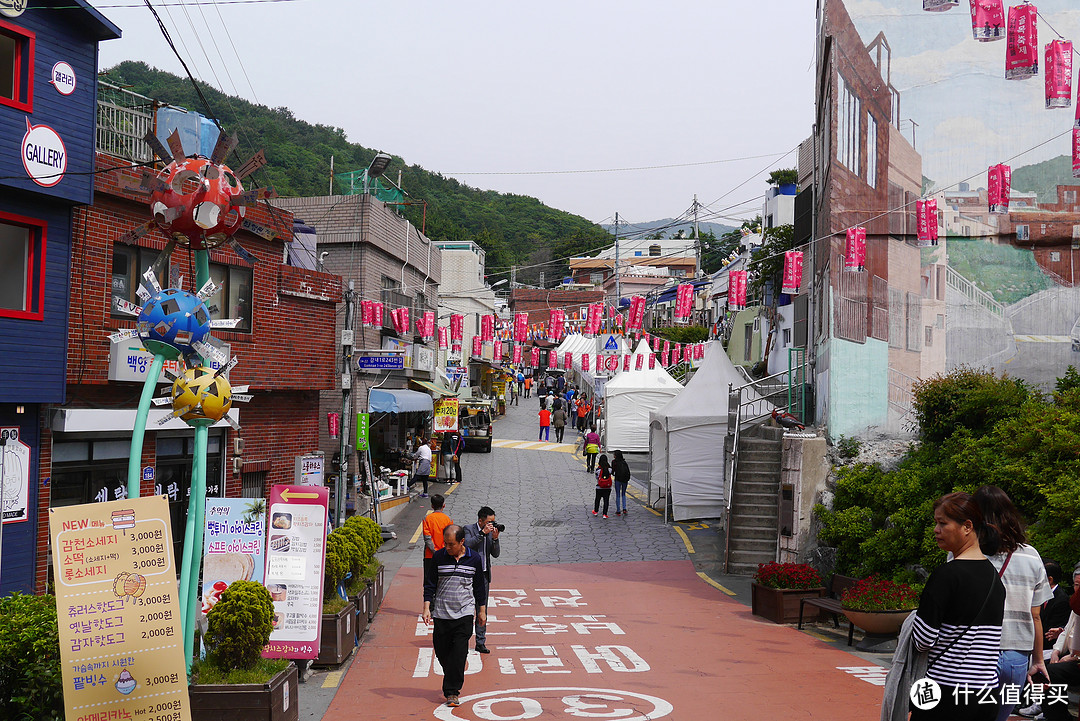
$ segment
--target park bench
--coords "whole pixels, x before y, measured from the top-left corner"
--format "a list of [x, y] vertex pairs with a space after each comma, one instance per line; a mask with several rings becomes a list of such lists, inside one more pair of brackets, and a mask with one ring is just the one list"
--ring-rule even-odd
[[[844, 590], [854, 585], [859, 579], [838, 574], [832, 574], [826, 596], [817, 598], [801, 598], [798, 628], [802, 630], [804, 610], [808, 604], [821, 610], [832, 614], [834, 627], [839, 628], [839, 616], [844, 614], [841, 604], [841, 597]], [[848, 619], [848, 646], [852, 646], [854, 625]]]

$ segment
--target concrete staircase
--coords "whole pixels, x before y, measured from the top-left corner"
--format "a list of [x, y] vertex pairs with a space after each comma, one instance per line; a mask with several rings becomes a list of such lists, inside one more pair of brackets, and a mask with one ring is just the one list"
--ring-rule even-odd
[[778, 498], [781, 473], [783, 429], [760, 425], [745, 428], [739, 440], [739, 459], [732, 491], [733, 496], [727, 528], [728, 540], [727, 573], [751, 576], [757, 569], [758, 563], [776, 561], [778, 537]]

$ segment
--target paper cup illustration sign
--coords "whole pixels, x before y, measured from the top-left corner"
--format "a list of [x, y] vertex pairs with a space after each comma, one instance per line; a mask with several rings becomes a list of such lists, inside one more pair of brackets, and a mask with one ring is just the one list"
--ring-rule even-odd
[[66, 170], [67, 160], [66, 148], [60, 136], [50, 127], [46, 125], [33, 126], [27, 117], [26, 123], [27, 129], [21, 143], [21, 154], [24, 168], [32, 180], [40, 186], [51, 187], [62, 181]]
[[50, 82], [60, 95], [69, 96], [76, 90], [76, 79], [75, 72], [70, 64], [62, 61], [55, 63], [51, 70]]

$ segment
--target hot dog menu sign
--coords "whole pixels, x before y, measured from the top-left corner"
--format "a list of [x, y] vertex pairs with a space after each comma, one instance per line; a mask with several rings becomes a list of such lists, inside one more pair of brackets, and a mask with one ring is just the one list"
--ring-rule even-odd
[[55, 579], [66, 718], [70, 721], [89, 721], [93, 719], [156, 719], [162, 721], [190, 721], [190, 714], [168, 504], [163, 495], [55, 508], [49, 510]]
[[322, 486], [276, 485], [271, 488], [269, 515], [270, 519], [266, 555], [265, 585], [270, 591], [274, 607], [273, 631], [263, 655], [270, 658], [315, 658], [319, 655], [324, 572], [326, 528], [329, 490]]

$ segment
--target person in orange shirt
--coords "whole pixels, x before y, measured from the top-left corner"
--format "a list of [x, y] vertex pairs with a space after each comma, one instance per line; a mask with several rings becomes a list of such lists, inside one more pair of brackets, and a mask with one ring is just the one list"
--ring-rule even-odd
[[527, 375], [524, 379], [524, 394], [525, 398], [530, 398], [530, 390], [532, 386], [532, 377]]
[[430, 499], [432, 511], [425, 517], [422, 523], [422, 532], [425, 546], [424, 555], [424, 561], [425, 571], [432, 562], [433, 553], [444, 547], [444, 529], [453, 524], [452, 520], [443, 510], [445, 503], [445, 497], [441, 494], [433, 494]]

